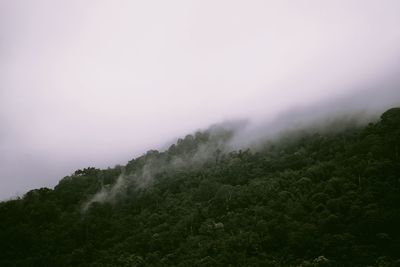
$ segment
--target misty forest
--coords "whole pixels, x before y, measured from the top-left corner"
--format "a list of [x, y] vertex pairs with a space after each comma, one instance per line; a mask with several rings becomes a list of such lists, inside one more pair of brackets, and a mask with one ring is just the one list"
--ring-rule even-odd
[[0, 203], [0, 266], [234, 266], [400, 266], [400, 108], [392, 108], [383, 113], [378, 121], [362, 126], [346, 125], [338, 128], [338, 123], [320, 129], [314, 128], [294, 130], [257, 144], [250, 149], [229, 150], [229, 142], [235, 134], [235, 128], [218, 126], [186, 136], [164, 151], [151, 150], [125, 164], [102, 170], [91, 167], [75, 171], [72, 175], [62, 178], [54, 189], [42, 188], [29, 191], [21, 197]]

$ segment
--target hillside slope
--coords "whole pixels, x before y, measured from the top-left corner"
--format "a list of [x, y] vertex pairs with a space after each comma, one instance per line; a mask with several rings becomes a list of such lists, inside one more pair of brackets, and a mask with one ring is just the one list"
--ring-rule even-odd
[[393, 108], [384, 113], [379, 121], [364, 128], [348, 128], [341, 131], [297, 134], [266, 143], [256, 153], [249, 150], [229, 151], [225, 145], [234, 132], [227, 130], [207, 131], [186, 136], [164, 152], [151, 151], [123, 166], [102, 170], [91, 168], [76, 171], [73, 175], [63, 178], [53, 190], [45, 188], [30, 191], [21, 198], [0, 203], [0, 266], [275, 266], [400, 266], [400, 108]]

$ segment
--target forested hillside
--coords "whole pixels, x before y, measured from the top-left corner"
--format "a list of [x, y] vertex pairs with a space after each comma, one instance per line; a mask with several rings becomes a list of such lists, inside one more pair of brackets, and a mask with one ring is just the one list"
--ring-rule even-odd
[[230, 130], [206, 131], [187, 136], [163, 152], [151, 151], [123, 166], [101, 170], [94, 168], [80, 170], [62, 179], [54, 189], [42, 188], [28, 192], [21, 198], [0, 203], [0, 266], [254, 266], [400, 266], [400, 108], [393, 108], [384, 113], [379, 121], [365, 126], [332, 131], [295, 133], [265, 143], [255, 150], [228, 151], [225, 145], [234, 133]]

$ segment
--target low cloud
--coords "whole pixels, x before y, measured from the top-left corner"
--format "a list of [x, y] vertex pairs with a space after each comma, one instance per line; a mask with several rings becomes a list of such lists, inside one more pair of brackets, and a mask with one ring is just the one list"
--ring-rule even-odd
[[[8, 0], [0, 2], [0, 183], [0, 200], [36, 187], [56, 185], [60, 178], [75, 170], [90, 166], [102, 168], [125, 162], [151, 148], [158, 149], [168, 141], [199, 128], [204, 129], [215, 122], [245, 119], [251, 124], [239, 139], [245, 141], [262, 133], [278, 131], [286, 125], [296, 124], [308, 117], [313, 119], [325, 113], [354, 111], [351, 106], [377, 111], [386, 106], [393, 105], [398, 101], [400, 45], [400, 2], [395, 0], [371, 1], [367, 0], [325, 1], [217, 1], [121, 1], [117, 3], [106, 1], [61, 1], [41, 0], [35, 1]], [[286, 117], [278, 115], [291, 110]], [[293, 115], [303, 113], [300, 119]]]

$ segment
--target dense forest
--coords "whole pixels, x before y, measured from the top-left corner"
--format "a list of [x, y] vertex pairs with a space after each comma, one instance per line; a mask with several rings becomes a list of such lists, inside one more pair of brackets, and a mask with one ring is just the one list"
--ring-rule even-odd
[[360, 127], [345, 127], [341, 130], [306, 131], [289, 134], [264, 142], [256, 149], [228, 150], [226, 145], [233, 136], [232, 130], [217, 129], [198, 132], [179, 140], [166, 151], [150, 151], [122, 166], [102, 170], [90, 167], [63, 178], [54, 189], [43, 188], [30, 191], [21, 198], [0, 202], [0, 266], [226, 266], [400, 266], [400, 108], [393, 108], [383, 113], [379, 121]]

